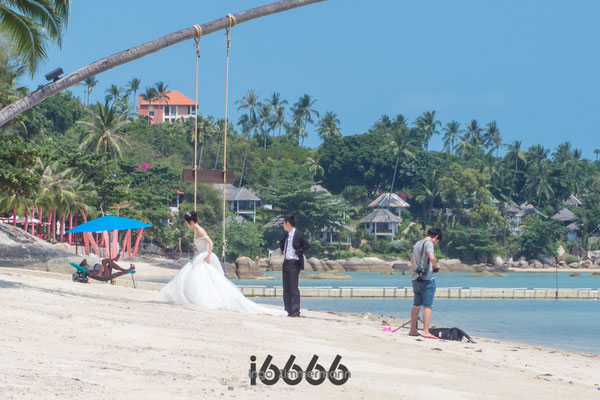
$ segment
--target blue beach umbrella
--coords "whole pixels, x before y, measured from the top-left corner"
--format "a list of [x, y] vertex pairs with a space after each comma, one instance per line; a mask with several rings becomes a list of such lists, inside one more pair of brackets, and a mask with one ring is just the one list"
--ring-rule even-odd
[[65, 232], [68, 233], [96, 232], [107, 231], [124, 230], [151, 227], [152, 225], [139, 221], [127, 218], [120, 217], [109, 215], [104, 216], [80, 225]]

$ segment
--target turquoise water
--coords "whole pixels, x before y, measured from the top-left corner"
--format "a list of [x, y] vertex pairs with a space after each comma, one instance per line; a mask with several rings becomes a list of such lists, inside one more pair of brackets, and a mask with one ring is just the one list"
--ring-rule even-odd
[[[506, 277], [468, 277], [466, 272], [443, 272], [435, 275], [436, 282], [438, 287], [460, 287], [513, 288], [556, 288], [556, 273], [552, 272], [509, 272]], [[410, 275], [402, 275], [397, 273], [393, 275], [383, 275], [377, 272], [342, 272], [353, 277], [349, 280], [300, 279], [299, 286], [322, 286], [339, 287], [346, 286], [361, 287], [365, 286], [382, 287], [408, 287], [412, 286]], [[590, 272], [581, 272], [581, 277], [569, 277], [570, 273], [558, 272], [558, 288], [590, 288], [595, 289], [600, 287], [600, 277], [592, 277]], [[239, 285], [257, 285], [270, 287], [282, 285], [281, 272], [266, 272], [265, 275], [275, 277], [275, 280], [239, 280], [233, 281]]]
[[[511, 300], [435, 299], [432, 325], [444, 327], [459, 327], [472, 336], [501, 339], [553, 348], [600, 354], [600, 300]], [[302, 308], [314, 310], [360, 313], [370, 313], [376, 315], [391, 316], [406, 320], [410, 318], [412, 299], [350, 298], [346, 299], [332, 298], [302, 298]], [[255, 302], [280, 305], [283, 301], [279, 298], [253, 298]], [[407, 330], [402, 330], [392, 334], [406, 334]]]

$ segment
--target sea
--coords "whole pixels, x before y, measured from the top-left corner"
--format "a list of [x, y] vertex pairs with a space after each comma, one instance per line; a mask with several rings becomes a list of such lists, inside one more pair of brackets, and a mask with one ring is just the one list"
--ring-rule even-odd
[[[432, 324], [441, 327], [459, 327], [472, 336], [499, 339], [558, 349], [600, 354], [600, 299], [590, 300], [561, 300], [465, 299], [435, 299]], [[466, 272], [443, 272], [436, 274], [437, 287], [539, 288], [582, 288], [596, 289], [600, 287], [600, 277], [593, 277], [590, 272], [581, 272], [581, 277], [571, 277], [569, 272], [510, 272], [504, 277], [469, 277]], [[302, 308], [314, 310], [368, 314], [409, 320], [413, 299], [353, 298], [302, 298]], [[385, 275], [373, 272], [342, 272], [351, 276], [351, 280], [300, 279], [300, 286], [361, 287], [367, 286], [382, 287], [402, 287], [411, 286], [411, 277], [405, 274]], [[281, 272], [267, 272], [274, 280], [259, 281], [253, 280], [240, 280], [234, 282], [239, 285], [281, 286]], [[252, 299], [260, 303], [282, 305], [282, 298], [257, 298]]]

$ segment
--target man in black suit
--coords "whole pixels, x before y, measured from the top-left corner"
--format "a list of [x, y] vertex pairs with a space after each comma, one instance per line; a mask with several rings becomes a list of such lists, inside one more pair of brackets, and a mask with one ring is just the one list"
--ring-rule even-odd
[[284, 256], [284, 260], [282, 268], [284, 305], [289, 317], [300, 317], [300, 292], [298, 287], [299, 271], [304, 269], [304, 260], [303, 253], [311, 246], [303, 234], [295, 229], [296, 222], [294, 216], [290, 215], [284, 217], [284, 222], [283, 227], [286, 232], [279, 244], [281, 251]]

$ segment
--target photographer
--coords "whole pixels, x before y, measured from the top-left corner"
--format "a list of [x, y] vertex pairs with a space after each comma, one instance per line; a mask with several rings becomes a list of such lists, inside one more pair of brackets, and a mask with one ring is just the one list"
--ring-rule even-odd
[[410, 336], [419, 336], [417, 328], [419, 314], [421, 306], [424, 306], [423, 317], [423, 332], [421, 336], [428, 338], [438, 338], [429, 332], [429, 327], [431, 320], [433, 299], [435, 294], [436, 286], [433, 273], [439, 271], [439, 266], [434, 254], [434, 246], [442, 240], [442, 231], [438, 228], [431, 228], [428, 232], [427, 237], [417, 242], [414, 247], [411, 259], [411, 265], [413, 270], [412, 281], [414, 296], [414, 300], [411, 315], [411, 327], [409, 333]]

